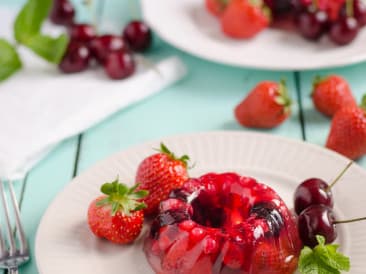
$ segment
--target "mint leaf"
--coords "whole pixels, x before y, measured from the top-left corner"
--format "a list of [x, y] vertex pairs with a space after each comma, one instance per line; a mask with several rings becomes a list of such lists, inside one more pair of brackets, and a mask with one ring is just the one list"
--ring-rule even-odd
[[38, 55], [42, 57], [46, 60], [52, 63], [59, 64], [62, 59], [65, 53], [68, 44], [68, 40], [67, 35], [63, 34], [56, 38], [51, 37], [47, 35], [40, 34], [37, 34], [29, 38], [23, 44], [29, 48]]
[[322, 236], [317, 236], [318, 245], [312, 249], [306, 246], [302, 249], [299, 260], [299, 269], [300, 273], [305, 274], [340, 274], [340, 271], [350, 271], [350, 263], [349, 258], [340, 253], [336, 252], [339, 246], [334, 244], [325, 245], [325, 238]]
[[31, 37], [39, 33], [40, 33], [42, 24], [47, 17], [53, 1], [51, 0], [28, 0], [19, 13], [15, 21], [14, 26], [14, 34], [15, 38], [19, 43], [23, 43], [27, 41]]
[[0, 39], [0, 82], [8, 78], [22, 67], [22, 64], [18, 54], [13, 46], [8, 42], [4, 39]]

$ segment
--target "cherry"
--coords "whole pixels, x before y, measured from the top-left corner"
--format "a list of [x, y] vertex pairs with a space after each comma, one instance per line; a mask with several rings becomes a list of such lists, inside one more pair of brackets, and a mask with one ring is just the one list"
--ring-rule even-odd
[[351, 161], [333, 181], [329, 186], [325, 181], [321, 180], [323, 179], [315, 178], [307, 179], [298, 186], [295, 191], [294, 197], [295, 213], [300, 214], [303, 210], [312, 205], [323, 205], [332, 208], [334, 204], [333, 197], [331, 189], [339, 180], [350, 167], [354, 163]]
[[340, 45], [344, 45], [348, 44], [354, 40], [358, 34], [359, 28], [357, 20], [353, 17], [346, 16], [348, 17], [341, 17], [331, 26], [330, 33], [330, 39], [334, 42]]
[[299, 30], [302, 35], [306, 38], [310, 40], [318, 40], [327, 29], [328, 25], [328, 17], [326, 12], [321, 10], [314, 10], [308, 9], [299, 13], [298, 17], [296, 18], [296, 22]]
[[143, 22], [139, 21], [131, 21], [125, 28], [123, 32], [123, 37], [127, 42], [131, 48], [133, 50], [137, 52], [142, 52], [148, 49], [151, 45], [152, 40], [152, 36], [150, 28]]
[[67, 26], [72, 24], [74, 20], [75, 11], [71, 3], [67, 0], [54, 0], [52, 8], [50, 12], [50, 19], [54, 24], [63, 25]]
[[102, 64], [103, 64], [108, 54], [113, 51], [129, 51], [128, 47], [124, 40], [119, 36], [111, 35], [103, 35], [93, 39], [90, 43], [90, 47], [93, 54], [98, 61]]
[[123, 79], [128, 77], [134, 73], [135, 69], [135, 63], [133, 57], [129, 52], [121, 50], [117, 51], [114, 51], [110, 52], [107, 56], [104, 64], [104, 68], [108, 76], [112, 79]]
[[79, 41], [80, 42], [84, 43], [88, 43], [96, 37], [96, 33], [95, 29], [92, 25], [84, 24], [73, 24], [69, 29], [70, 36], [71, 40]]
[[331, 243], [337, 238], [336, 224], [356, 222], [359, 221], [366, 220], [366, 217], [353, 219], [349, 220], [341, 221], [336, 220], [332, 209], [328, 207], [321, 205], [312, 205], [304, 210], [298, 217], [298, 223], [299, 235], [304, 245], [308, 246], [312, 248], [318, 244], [317, 242], [316, 235], [320, 235], [325, 237], [327, 243]]
[[[353, 17], [357, 20], [360, 27], [366, 25], [366, 4], [361, 0], [353, 0], [353, 9], [351, 13], [352, 13]], [[346, 17], [347, 15], [347, 9], [346, 5], [343, 5], [342, 9], [340, 11], [340, 17]]]
[[86, 69], [89, 65], [90, 59], [91, 59], [91, 55], [90, 51], [88, 47], [82, 43], [74, 41], [71, 41], [69, 44], [65, 54], [62, 60], [59, 65], [59, 68], [62, 72], [67, 73], [73, 73], [82, 71]]
[[366, 5], [364, 1], [362, 0], [354, 0], [353, 4], [353, 8], [354, 16], [358, 22], [360, 26], [365, 26], [366, 24]]
[[279, 15], [290, 11], [292, 6], [291, 0], [264, 0], [264, 2], [271, 10], [274, 15]]
[[335, 226], [335, 217], [333, 211], [329, 208], [325, 206], [321, 205], [314, 205], [307, 208], [299, 215], [298, 219], [298, 223], [299, 235], [304, 245], [308, 246], [312, 248], [316, 246], [317, 242], [316, 235], [321, 235], [325, 237], [327, 243], [331, 243], [335, 240], [337, 236], [337, 232]]

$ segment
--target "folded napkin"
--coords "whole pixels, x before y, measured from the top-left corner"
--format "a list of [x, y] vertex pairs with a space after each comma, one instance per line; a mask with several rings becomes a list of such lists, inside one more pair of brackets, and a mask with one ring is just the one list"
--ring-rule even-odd
[[[56, 67], [41, 60], [23, 48], [20, 53], [25, 67], [11, 78], [0, 84], [0, 178], [16, 179], [23, 176], [62, 140], [77, 134], [85, 130], [115, 112], [129, 105], [154, 94], [182, 78], [186, 72], [185, 67], [179, 59], [172, 57], [158, 62], [153, 67], [139, 64], [137, 74], [125, 80], [115, 81], [109, 80], [102, 69], [92, 69], [86, 72], [70, 75], [64, 75], [58, 72]], [[0, 37], [9, 37], [14, 13], [1, 10], [0, 15], [1, 20]]]

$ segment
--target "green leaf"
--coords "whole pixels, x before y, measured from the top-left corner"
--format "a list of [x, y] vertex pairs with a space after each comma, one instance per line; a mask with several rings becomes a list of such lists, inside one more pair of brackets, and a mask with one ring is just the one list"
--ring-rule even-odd
[[114, 187], [112, 183], [106, 183], [102, 185], [101, 188], [101, 192], [107, 195], [111, 195], [114, 191]]
[[300, 273], [305, 274], [340, 274], [340, 271], [350, 271], [350, 265], [349, 258], [338, 252], [337, 253], [338, 245], [330, 244], [326, 245], [324, 236], [317, 236], [318, 245], [312, 249], [306, 246], [302, 249], [299, 260], [299, 269]]
[[16, 41], [23, 44], [24, 43], [33, 36], [39, 34], [41, 30], [42, 23], [47, 17], [53, 1], [51, 0], [28, 0], [21, 10], [16, 18], [14, 25], [14, 34]]
[[127, 186], [123, 184], [118, 184], [117, 186], [118, 190], [118, 194], [122, 196], [124, 196], [127, 192], [128, 194], [129, 190]]
[[0, 39], [0, 82], [8, 78], [22, 67], [22, 64], [18, 54], [13, 46], [8, 42], [4, 39]]
[[147, 195], [148, 197], [149, 191], [144, 190], [140, 190], [140, 191], [135, 192], [129, 195], [129, 197], [133, 199], [138, 199], [136, 200], [140, 199], [145, 198]]
[[68, 40], [67, 35], [63, 34], [56, 38], [46, 35], [41, 34], [37, 34], [24, 41], [23, 44], [28, 47], [34, 52], [38, 55], [42, 57], [46, 60], [52, 63], [59, 64], [62, 59], [65, 53], [68, 44]]

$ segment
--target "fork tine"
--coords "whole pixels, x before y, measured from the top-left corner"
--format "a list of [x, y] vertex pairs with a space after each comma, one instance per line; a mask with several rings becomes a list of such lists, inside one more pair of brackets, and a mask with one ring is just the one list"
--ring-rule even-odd
[[15, 216], [15, 220], [16, 228], [18, 236], [20, 248], [20, 250], [22, 253], [26, 251], [28, 248], [28, 246], [25, 234], [21, 221], [20, 216], [19, 209], [15, 193], [13, 187], [12, 181], [9, 180], [8, 183], [10, 193], [12, 204], [14, 210]]
[[14, 239], [11, 227], [9, 212], [9, 210], [7, 204], [5, 193], [3, 181], [0, 180], [0, 188], [2, 204], [4, 209], [5, 219], [7, 228], [8, 242], [10, 246], [9, 251], [9, 255], [11, 256], [15, 254], [16, 250], [15, 239]]

